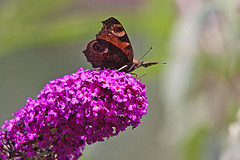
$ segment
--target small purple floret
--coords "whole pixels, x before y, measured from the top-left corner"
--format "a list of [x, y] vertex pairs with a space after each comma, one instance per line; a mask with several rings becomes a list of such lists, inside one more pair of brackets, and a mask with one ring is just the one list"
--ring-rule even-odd
[[34, 157], [42, 159], [76, 159], [80, 157], [86, 144], [91, 144], [98, 141], [102, 141], [106, 138], [118, 135], [119, 131], [124, 131], [129, 125], [133, 128], [138, 126], [143, 115], [146, 115], [148, 103], [146, 96], [146, 85], [142, 83], [131, 75], [123, 72], [114, 71], [109, 69], [96, 71], [90, 70], [84, 71], [81, 67], [77, 72], [52, 81], [41, 90], [36, 100], [29, 98], [25, 106], [15, 113], [16, 118], [5, 122], [0, 131], [0, 159], [23, 159], [29, 157]]

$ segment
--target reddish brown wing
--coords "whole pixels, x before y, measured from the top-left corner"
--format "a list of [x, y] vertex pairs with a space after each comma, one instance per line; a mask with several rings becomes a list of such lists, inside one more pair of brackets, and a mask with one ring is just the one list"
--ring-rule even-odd
[[133, 50], [126, 32], [120, 22], [116, 19], [112, 17], [102, 22], [103, 26], [101, 30], [96, 36], [96, 40], [94, 40], [88, 43], [86, 50], [83, 51], [87, 59], [92, 65], [95, 68], [100, 67], [101, 69], [106, 68], [113, 68], [118, 69], [127, 64], [132, 64], [133, 58]]
[[122, 50], [127, 56], [130, 62], [134, 61], [133, 60], [133, 50], [129, 39], [125, 30], [121, 24], [118, 20], [112, 17], [110, 17], [110, 18], [104, 21], [102, 21], [103, 25], [103, 27], [99, 33], [98, 35], [97, 33], [96, 39], [101, 39], [106, 41], [109, 42]]

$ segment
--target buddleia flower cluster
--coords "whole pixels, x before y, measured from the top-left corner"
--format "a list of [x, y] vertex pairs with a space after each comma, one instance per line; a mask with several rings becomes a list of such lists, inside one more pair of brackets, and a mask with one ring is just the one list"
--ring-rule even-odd
[[0, 131], [0, 159], [57, 159], [61, 160], [68, 159], [77, 159], [81, 156], [86, 144], [91, 144], [98, 141], [102, 141], [116, 135], [120, 132], [125, 130], [129, 125], [133, 128], [138, 126], [143, 115], [146, 115], [148, 103], [146, 96], [146, 85], [143, 84], [129, 73], [120, 72], [108, 69], [96, 71], [92, 70], [84, 70], [81, 68], [77, 72], [49, 82], [35, 99], [28, 98], [26, 105], [14, 114], [15, 118], [5, 122]]

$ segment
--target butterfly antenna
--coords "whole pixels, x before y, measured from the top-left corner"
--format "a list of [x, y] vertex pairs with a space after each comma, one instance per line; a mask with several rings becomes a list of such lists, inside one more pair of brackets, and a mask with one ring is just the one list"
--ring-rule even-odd
[[138, 60], [141, 61], [141, 59], [147, 55], [148, 53], [149, 51], [150, 53], [150, 49], [151, 51], [153, 47], [151, 46], [147, 52]]

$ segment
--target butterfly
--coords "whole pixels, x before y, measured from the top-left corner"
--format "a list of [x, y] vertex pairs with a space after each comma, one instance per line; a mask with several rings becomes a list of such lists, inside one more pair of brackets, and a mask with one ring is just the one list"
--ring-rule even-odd
[[105, 69], [103, 68], [117, 69], [121, 71], [127, 72], [131, 72], [136, 69], [142, 66], [147, 67], [153, 65], [158, 64], [158, 62], [146, 62], [138, 61], [133, 59], [134, 56], [133, 49], [127, 34], [125, 30], [122, 25], [116, 18], [111, 17], [106, 20], [102, 21], [103, 25], [100, 32], [96, 35], [96, 39], [88, 43], [86, 50], [83, 51], [87, 59], [87, 61], [91, 63], [93, 68], [98, 68]]

